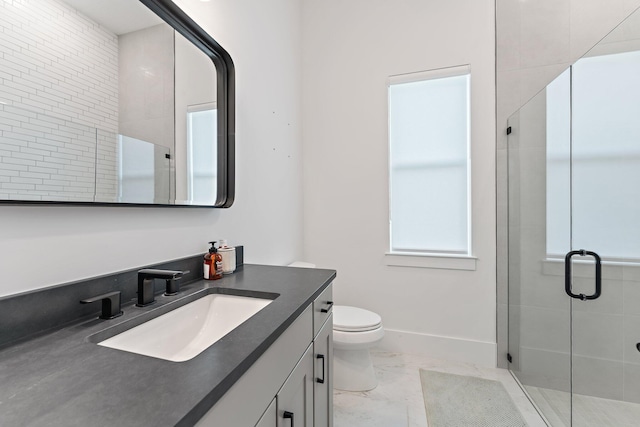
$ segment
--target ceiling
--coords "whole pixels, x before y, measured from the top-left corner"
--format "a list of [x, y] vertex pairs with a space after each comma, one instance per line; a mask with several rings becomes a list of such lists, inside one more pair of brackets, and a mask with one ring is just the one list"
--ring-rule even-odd
[[159, 24], [164, 22], [138, 0], [63, 0], [63, 1], [101, 25], [118, 35], [124, 34]]

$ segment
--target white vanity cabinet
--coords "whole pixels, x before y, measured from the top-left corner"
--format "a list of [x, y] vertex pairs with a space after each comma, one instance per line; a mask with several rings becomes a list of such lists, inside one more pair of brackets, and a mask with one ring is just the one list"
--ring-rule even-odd
[[276, 400], [278, 399], [274, 398], [269, 406], [258, 422], [255, 427], [276, 427], [276, 423], [277, 411], [276, 412], [277, 404]]
[[330, 285], [299, 316], [198, 422], [196, 426], [205, 427], [233, 426], [242, 427], [332, 427], [333, 423], [332, 416], [332, 290]]
[[277, 396], [277, 427], [313, 427], [314, 417], [313, 419], [314, 404], [313, 393], [314, 389], [313, 384], [313, 345], [310, 345], [282, 387]]
[[277, 396], [277, 427], [333, 427], [333, 370], [332, 363], [333, 345], [332, 286], [330, 285], [313, 303], [313, 317], [314, 340], [296, 366]]
[[333, 302], [332, 291], [332, 283], [313, 301], [313, 327], [314, 331], [313, 336], [316, 337], [320, 331], [320, 330], [325, 324], [327, 320], [332, 313]]
[[314, 390], [314, 427], [333, 427], [333, 333], [333, 317], [331, 312], [329, 316], [314, 339], [314, 380], [313, 384]]

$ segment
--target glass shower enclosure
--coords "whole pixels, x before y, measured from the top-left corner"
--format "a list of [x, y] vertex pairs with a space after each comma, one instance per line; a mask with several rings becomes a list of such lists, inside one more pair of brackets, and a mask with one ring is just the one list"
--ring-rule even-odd
[[511, 117], [508, 123], [509, 258], [509, 348], [510, 368], [549, 425], [566, 427], [607, 426], [640, 426], [640, 13], [636, 12], [580, 60], [561, 75]]

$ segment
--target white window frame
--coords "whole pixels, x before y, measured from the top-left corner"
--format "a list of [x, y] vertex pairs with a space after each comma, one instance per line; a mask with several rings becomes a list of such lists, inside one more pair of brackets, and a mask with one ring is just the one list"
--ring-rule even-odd
[[392, 178], [390, 124], [390, 102], [387, 103], [388, 111], [387, 117], [388, 121], [388, 165], [389, 193], [388, 250], [385, 254], [385, 264], [389, 266], [406, 267], [413, 267], [460, 270], [475, 270], [477, 258], [472, 255], [472, 211], [471, 196], [472, 192], [471, 181], [471, 158], [470, 154], [471, 146], [471, 73], [469, 65], [457, 66], [413, 73], [390, 76], [387, 82], [387, 97], [391, 85], [467, 75], [469, 76], [468, 94], [467, 98], [468, 102], [467, 145], [467, 224], [467, 248], [466, 253], [460, 253], [440, 252], [436, 249], [409, 252], [392, 249]]

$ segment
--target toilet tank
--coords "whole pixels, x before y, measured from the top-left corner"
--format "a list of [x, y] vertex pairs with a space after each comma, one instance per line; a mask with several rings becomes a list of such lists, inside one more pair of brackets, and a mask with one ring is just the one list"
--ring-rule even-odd
[[300, 261], [296, 261], [291, 263], [287, 266], [291, 267], [308, 268], [316, 268], [316, 265], [311, 263]]

